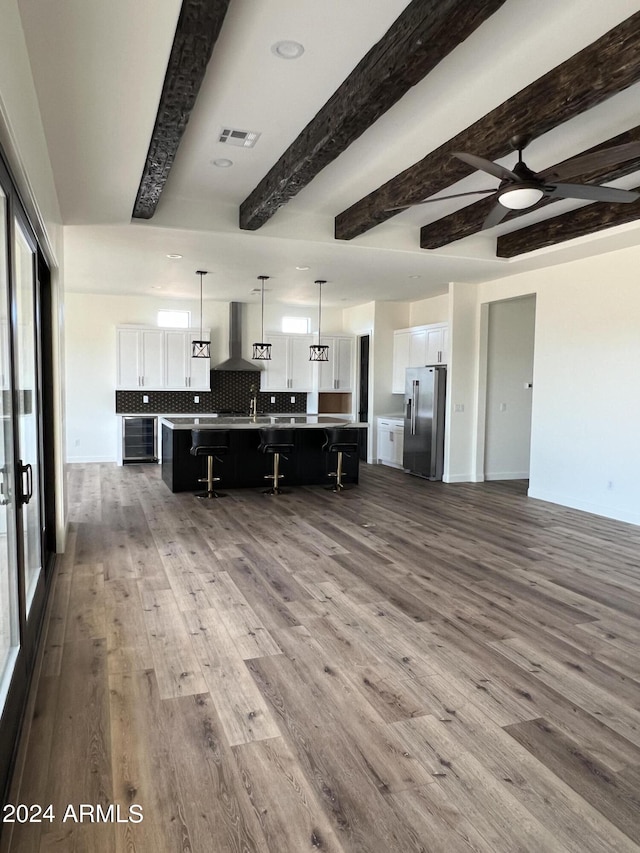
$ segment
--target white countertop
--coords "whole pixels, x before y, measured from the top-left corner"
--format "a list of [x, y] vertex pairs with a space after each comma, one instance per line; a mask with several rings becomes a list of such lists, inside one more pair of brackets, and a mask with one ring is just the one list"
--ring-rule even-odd
[[364, 428], [369, 425], [365, 422], [357, 422], [350, 418], [343, 416], [296, 414], [272, 414], [259, 416], [255, 418], [236, 416], [181, 416], [171, 417], [159, 416], [161, 424], [173, 430], [189, 430], [195, 427], [204, 427], [208, 429], [256, 429], [267, 426], [274, 427], [317, 428], [340, 427]]

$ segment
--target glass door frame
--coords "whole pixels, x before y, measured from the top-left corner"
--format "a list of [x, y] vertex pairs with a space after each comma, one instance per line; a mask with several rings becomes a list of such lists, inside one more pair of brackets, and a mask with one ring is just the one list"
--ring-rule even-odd
[[[10, 485], [15, 502], [15, 533], [17, 552], [17, 575], [19, 646], [4, 705], [0, 710], [0, 791], [5, 801], [13, 767], [41, 630], [52, 563], [47, 559], [53, 556], [46, 547], [45, 538], [43, 463], [44, 455], [42, 397], [42, 319], [40, 309], [39, 266], [39, 245], [0, 147], [0, 184], [6, 199], [6, 234], [0, 234], [0, 239], [6, 240], [8, 289], [9, 346], [12, 410], [11, 416], [14, 435], [13, 448], [13, 481]], [[16, 352], [17, 312], [15, 270], [15, 226], [16, 220], [32, 252], [34, 297], [34, 352], [36, 379], [33, 395], [33, 405], [37, 413], [36, 421], [41, 525], [39, 533], [42, 544], [43, 565], [33, 594], [28, 620], [26, 614], [26, 602], [23, 531], [25, 515], [21, 497], [23, 493], [23, 477], [19, 466], [20, 455], [18, 422], [19, 402], [19, 390], [17, 386], [17, 357]]]

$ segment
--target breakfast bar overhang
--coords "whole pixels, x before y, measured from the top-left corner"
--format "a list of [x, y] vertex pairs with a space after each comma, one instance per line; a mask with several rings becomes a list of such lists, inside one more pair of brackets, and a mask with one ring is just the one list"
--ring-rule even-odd
[[[201, 491], [204, 472], [202, 457], [191, 456], [191, 429], [229, 430], [229, 451], [216, 462], [216, 475], [220, 477], [220, 488], [226, 489], [237, 488], [264, 487], [271, 468], [271, 460], [259, 451], [261, 427], [294, 429], [295, 448], [280, 464], [286, 486], [315, 485], [331, 485], [330, 473], [335, 470], [335, 454], [323, 450], [327, 429], [334, 427], [349, 428], [358, 432], [358, 444], [366, 447], [367, 422], [354, 422], [348, 418], [322, 415], [271, 415], [253, 417], [167, 417], [161, 419], [162, 439], [162, 479], [172, 492]], [[344, 456], [343, 467], [345, 482], [358, 483], [359, 453], [351, 453]]]

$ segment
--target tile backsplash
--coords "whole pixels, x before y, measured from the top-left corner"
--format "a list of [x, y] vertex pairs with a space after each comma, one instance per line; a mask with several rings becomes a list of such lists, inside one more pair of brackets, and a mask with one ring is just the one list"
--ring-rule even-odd
[[[148, 412], [150, 414], [163, 414], [233, 412], [249, 414], [250, 400], [255, 388], [259, 386], [260, 376], [251, 371], [211, 371], [211, 391], [154, 391], [132, 390], [115, 392], [115, 412], [120, 414]], [[306, 393], [294, 391], [288, 392], [257, 392], [257, 407], [259, 412], [282, 412], [305, 413], [307, 406]], [[148, 397], [149, 403], [143, 403], [143, 396]], [[195, 396], [199, 397], [199, 403], [194, 402]], [[291, 402], [291, 397], [295, 397], [295, 402]]]

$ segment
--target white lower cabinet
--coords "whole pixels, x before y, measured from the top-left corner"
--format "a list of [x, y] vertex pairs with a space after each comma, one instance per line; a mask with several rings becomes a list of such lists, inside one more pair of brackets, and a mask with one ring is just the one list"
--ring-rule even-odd
[[403, 468], [403, 457], [404, 423], [402, 419], [377, 418], [377, 458], [379, 463], [388, 465], [394, 467]]

